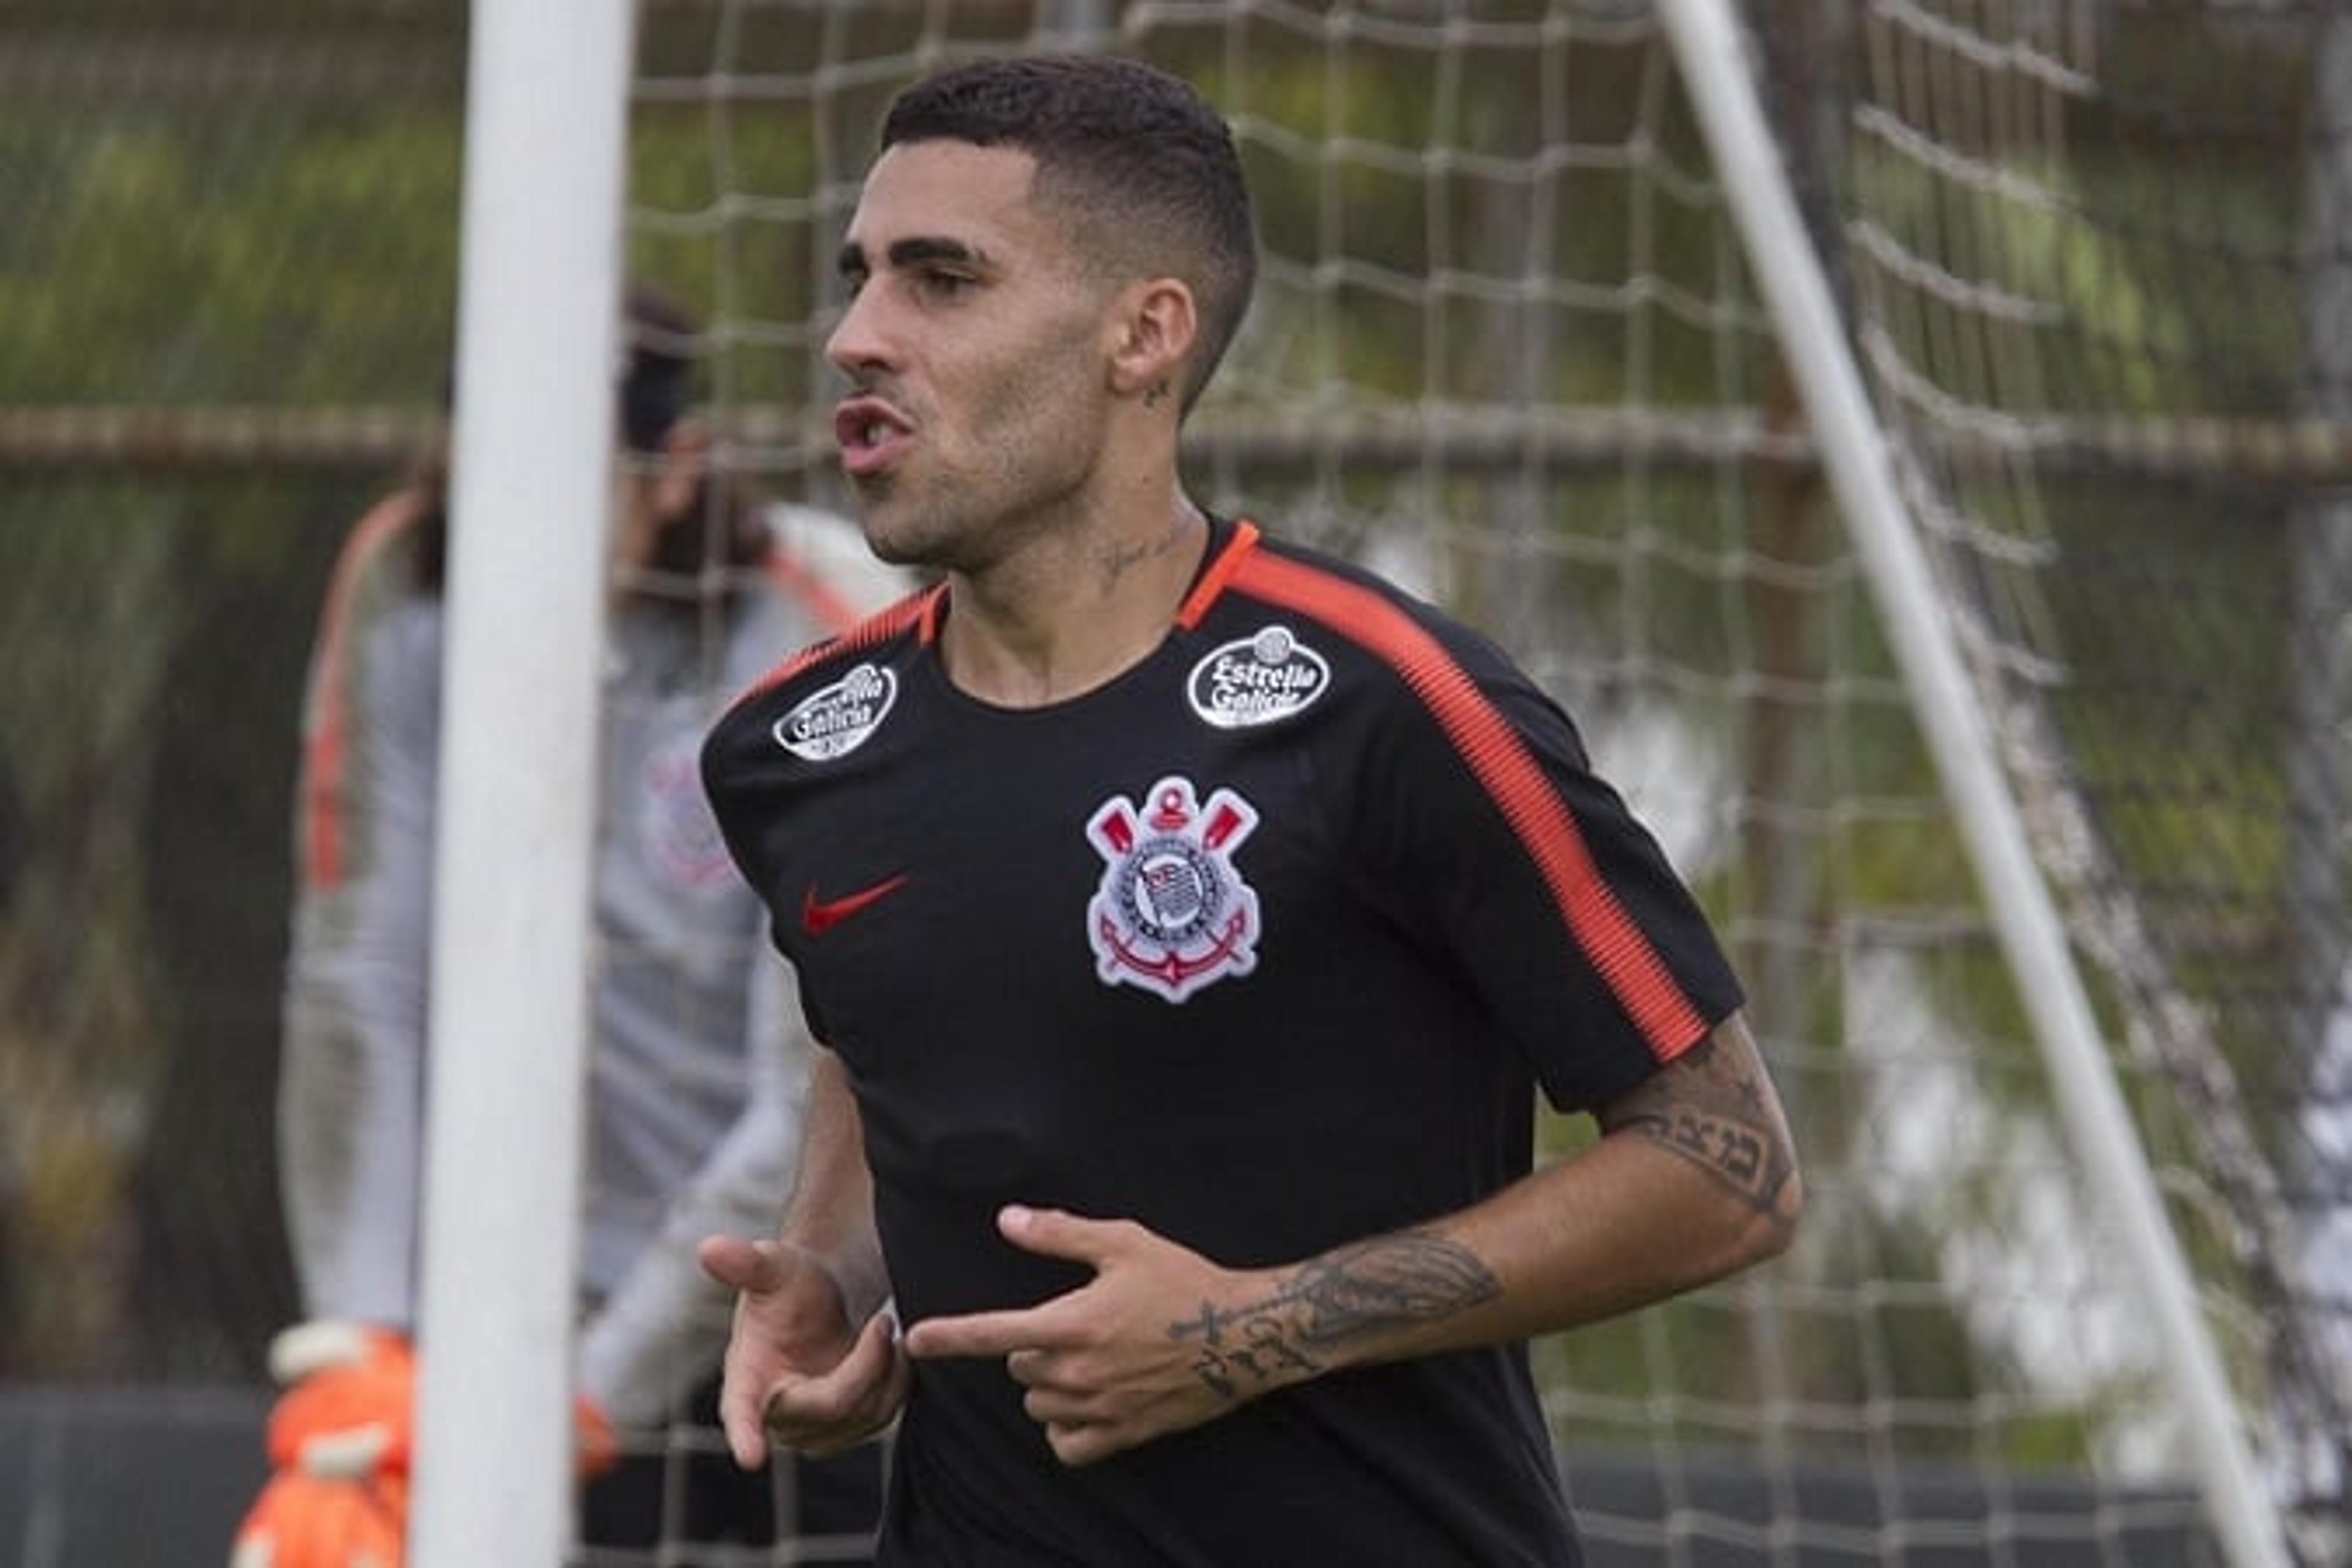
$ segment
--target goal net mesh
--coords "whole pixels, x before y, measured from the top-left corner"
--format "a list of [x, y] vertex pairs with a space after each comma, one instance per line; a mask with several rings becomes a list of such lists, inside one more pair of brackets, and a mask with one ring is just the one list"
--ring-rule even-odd
[[1189, 74], [1231, 113], [1261, 208], [1266, 277], [1250, 323], [1192, 430], [1190, 471], [1207, 500], [1387, 568], [1498, 636], [1561, 696], [1723, 921], [1802, 1142], [1812, 1206], [1797, 1254], [1758, 1278], [1538, 1347], [1546, 1394], [1589, 1532], [1677, 1561], [1712, 1542], [1790, 1561], [2129, 1553], [2135, 1538], [2192, 1522], [2187, 1422], [2242, 1421], [2316, 1555], [2343, 1487], [2347, 1071], [2337, 1005], [2344, 959], [2346, 519], [2338, 512], [2352, 195], [2343, 20], [2292, 5], [1784, 5], [1745, 11], [1756, 68], [1984, 707], [2029, 819], [2240, 1402], [2236, 1412], [2177, 1408], [2104, 1201], [2081, 1175], [1853, 553], [1653, 9], [1645, 5], [916, 5], [666, 7], [646, 38], [639, 132], [701, 152], [635, 185], [639, 247], [718, 300], [747, 464], [833, 497], [820, 363], [831, 255], [889, 90], [945, 58], [1012, 47], [1112, 47]]
[[2104, 1200], [2082, 1177], [1899, 680], [1652, 7], [1402, 3], [667, 6], [639, 85], [641, 146], [677, 147], [634, 187], [639, 244], [718, 300], [748, 463], [836, 501], [820, 411], [830, 257], [889, 92], [943, 59], [1035, 45], [1119, 48], [1188, 74], [1233, 117], [1260, 205], [1265, 277], [1253, 318], [1192, 430], [1190, 473], [1213, 503], [1385, 567], [1498, 636], [1571, 706], [1598, 756], [1661, 827], [1733, 944], [1806, 1152], [1812, 1211], [1789, 1263], [1690, 1301], [1538, 1346], [1550, 1409], [1590, 1532], [1676, 1556], [1709, 1541], [1780, 1555], [2128, 1549], [2133, 1531], [2189, 1519], [2186, 1423], [2242, 1421], [2315, 1553], [2341, 1502], [2347, 1279], [2344, 857], [2348, 539], [2341, 502], [2352, 184], [2346, 26], [2326, 6], [1963, 4], [1749, 6], [1751, 58], [1976, 685], [2055, 892], [2242, 1407], [2178, 1409]]
[[[1756, 79], [2005, 774], [2019, 799], [2236, 1401], [2229, 1411], [2180, 1408], [2108, 1200], [2084, 1174], [1903, 680], [1654, 6], [1633, 0], [642, 0], [626, 212], [630, 271], [688, 300], [709, 324], [702, 378], [724, 463], [769, 494], [845, 510], [830, 438], [835, 257], [889, 96], [945, 60], [1036, 47], [1121, 50], [1189, 76], [1232, 117], [1260, 208], [1263, 288], [1185, 450], [1202, 500], [1381, 568], [1495, 635], [1570, 707], [1597, 759], [1656, 828], [1729, 942], [1802, 1151], [1811, 1209], [1785, 1260], [1688, 1299], [1533, 1347], [1565, 1474], [1595, 1563], [2214, 1562], [2188, 1434], [2215, 1421], [2245, 1432], [2305, 1565], [2344, 1562], [2352, 1379], [2352, 909], [2345, 881], [2352, 728], [2352, 19], [2322, 0], [1761, 0], [1738, 7]], [[0, 192], [26, 221], [0, 238], [0, 1378], [247, 1376], [290, 1307], [269, 1175], [267, 1091], [300, 660], [336, 535], [437, 426], [454, 301], [465, 7], [444, 0], [22, 0], [0, 28]], [[682, 1540], [597, 1563], [684, 1561]], [[1554, 1153], [1591, 1136], [1565, 1117], [1544, 1128]]]

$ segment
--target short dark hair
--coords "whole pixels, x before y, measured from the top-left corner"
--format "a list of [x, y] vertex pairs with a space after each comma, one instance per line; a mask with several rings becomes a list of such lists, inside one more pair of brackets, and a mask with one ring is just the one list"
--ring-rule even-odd
[[981, 59], [948, 68], [903, 91], [893, 103], [881, 131], [881, 148], [937, 139], [1027, 153], [1037, 163], [1036, 194], [1074, 225], [1081, 249], [1094, 263], [1110, 269], [1173, 274], [1192, 287], [1201, 313], [1200, 344], [1181, 401], [1188, 408], [1205, 385], [1238, 329], [1255, 283], [1256, 247], [1249, 193], [1229, 126], [1189, 83], [1141, 62], [1111, 55], [1046, 55]]

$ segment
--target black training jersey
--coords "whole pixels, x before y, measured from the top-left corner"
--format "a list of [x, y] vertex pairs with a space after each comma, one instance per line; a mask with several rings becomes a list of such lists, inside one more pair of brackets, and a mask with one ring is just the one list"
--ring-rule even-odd
[[[723, 719], [705, 746], [705, 781], [735, 858], [768, 907], [816, 1035], [841, 1056], [857, 1097], [887, 1268], [903, 1320], [1034, 1303], [1083, 1282], [1074, 1267], [1017, 1252], [993, 1227], [1008, 1201], [1138, 1222], [1228, 1267], [1273, 1267], [1465, 1207], [1530, 1169], [1535, 1088], [1564, 1110], [1602, 1106], [1701, 1038], [1738, 1005], [1738, 989], [1690, 895], [1614, 792], [1591, 773], [1570, 720], [1483, 638], [1364, 572], [1221, 521], [1174, 628], [1154, 654], [1103, 687], [1044, 710], [999, 710], [954, 689], [936, 656], [945, 592], [935, 588], [788, 662]], [[999, 1362], [924, 1363], [900, 1429], [884, 1552], [893, 1563], [1568, 1563], [1578, 1560], [1524, 1353], [1498, 1348], [1315, 1378], [1097, 1466], [1061, 1468]]]

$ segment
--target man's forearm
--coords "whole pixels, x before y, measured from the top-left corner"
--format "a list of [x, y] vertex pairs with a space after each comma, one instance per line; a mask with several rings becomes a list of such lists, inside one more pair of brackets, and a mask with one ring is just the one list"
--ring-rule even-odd
[[875, 1228], [871, 1179], [866, 1163], [860, 1118], [845, 1068], [835, 1052], [820, 1047], [814, 1049], [800, 1167], [780, 1228], [780, 1238], [822, 1260], [835, 1279], [852, 1323], [862, 1321], [887, 1300], [891, 1290]]
[[1195, 1343], [1194, 1373], [1222, 1396], [1237, 1399], [1341, 1367], [1528, 1338], [1592, 1322], [1656, 1302], [1769, 1258], [1786, 1246], [1801, 1204], [1801, 1184], [1780, 1108], [1742, 1024], [1737, 1019], [1604, 1113], [1601, 1140], [1470, 1209], [1423, 1226], [1348, 1244], [1296, 1266], [1250, 1274], [1250, 1289], [1200, 1306], [1167, 1326], [1170, 1337]]

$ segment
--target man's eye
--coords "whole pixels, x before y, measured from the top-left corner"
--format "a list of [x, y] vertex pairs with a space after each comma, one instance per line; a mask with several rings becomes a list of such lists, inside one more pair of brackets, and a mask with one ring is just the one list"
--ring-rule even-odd
[[936, 271], [923, 274], [921, 281], [926, 291], [943, 298], [953, 298], [970, 290], [977, 280], [965, 273]]

